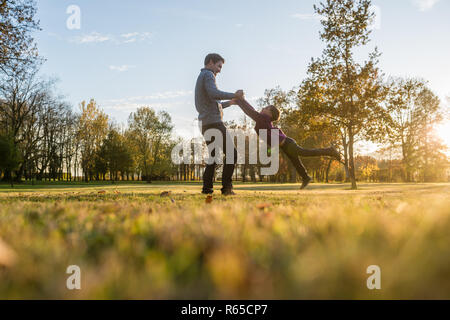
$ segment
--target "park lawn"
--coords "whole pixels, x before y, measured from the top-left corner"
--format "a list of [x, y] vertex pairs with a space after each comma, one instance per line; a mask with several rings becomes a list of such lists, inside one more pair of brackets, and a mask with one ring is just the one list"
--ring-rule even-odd
[[[167, 299], [305, 299], [345, 298], [356, 299], [450, 299], [450, 184], [361, 184], [359, 191], [350, 191], [347, 184], [313, 184], [309, 190], [299, 191], [296, 184], [236, 184], [237, 196], [228, 198], [215, 194], [210, 202], [200, 193], [199, 183], [107, 184], [79, 184], [21, 185], [13, 189], [5, 185], [0, 186], [0, 298], [118, 299], [122, 298]], [[78, 265], [81, 269], [81, 290], [67, 290], [66, 284], [68, 265]], [[365, 271], [370, 264], [381, 267], [381, 290], [369, 290], [365, 284], [369, 275]]]

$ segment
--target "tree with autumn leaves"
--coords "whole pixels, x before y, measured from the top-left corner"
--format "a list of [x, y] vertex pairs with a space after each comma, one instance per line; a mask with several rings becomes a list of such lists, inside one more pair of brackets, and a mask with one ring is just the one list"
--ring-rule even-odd
[[32, 35], [33, 31], [40, 30], [39, 23], [35, 16], [37, 9], [35, 0], [0, 0], [0, 69], [3, 74], [9, 74], [13, 71], [16, 72], [20, 69], [25, 69], [36, 62], [39, 58], [37, 47]]
[[389, 145], [398, 149], [401, 157], [403, 168], [403, 180], [407, 182], [415, 181], [414, 174], [420, 173], [423, 176], [419, 180], [426, 181], [431, 181], [437, 178], [435, 168], [446, 164], [445, 146], [431, 134], [433, 126], [441, 121], [444, 116], [440, 100], [428, 87], [424, 80], [411, 78], [412, 79], [394, 78], [389, 80], [388, 87], [389, 89], [386, 101], [388, 114], [388, 125], [385, 132], [386, 140]]
[[105, 180], [108, 172], [110, 181], [125, 180], [125, 178], [134, 180], [136, 175], [149, 183], [155, 178], [164, 177], [170, 177], [173, 173], [174, 168], [170, 161], [170, 153], [173, 146], [172, 133], [173, 126], [169, 114], [165, 112], [155, 112], [151, 107], [142, 107], [130, 114], [128, 128], [120, 131], [115, 124], [110, 123], [107, 115], [100, 108], [92, 98], [88, 104], [84, 100], [80, 105], [80, 113], [77, 128], [77, 140], [80, 158], [80, 163], [86, 183], [92, 180]]
[[[356, 155], [355, 147], [358, 141], [369, 141], [400, 148], [404, 169], [404, 181], [413, 181], [411, 176], [414, 172], [422, 171], [422, 180], [433, 180], [432, 163], [445, 163], [444, 146], [430, 134], [431, 128], [443, 118], [439, 100], [424, 81], [405, 79], [386, 80], [378, 65], [379, 52], [376, 46], [363, 62], [355, 60], [355, 51], [370, 44], [371, 24], [375, 17], [371, 9], [371, 0], [328, 0], [314, 7], [315, 12], [320, 16], [323, 29], [320, 33], [320, 38], [325, 42], [326, 46], [321, 57], [312, 59], [307, 71], [307, 76], [298, 87], [286, 93], [279, 88], [266, 90], [265, 97], [260, 101], [260, 105], [274, 104], [284, 112], [280, 124], [287, 133], [305, 146], [325, 146], [331, 143], [338, 143], [341, 149], [346, 177], [351, 183], [352, 190], [357, 188]], [[305, 160], [308, 167], [313, 169], [322, 166], [323, 160]], [[331, 162], [328, 162], [326, 173], [327, 180]]]
[[[392, 77], [386, 80], [378, 65], [379, 51], [374, 47], [364, 61], [357, 61], [355, 52], [370, 45], [371, 23], [374, 18], [370, 0], [326, 0], [313, 8], [321, 18], [322, 30], [319, 35], [326, 45], [321, 57], [311, 59], [306, 77], [299, 86], [286, 92], [280, 88], [268, 89], [259, 101], [261, 107], [272, 103], [283, 111], [279, 125], [304, 147], [324, 147], [337, 142], [343, 155], [343, 167], [328, 159], [305, 159], [305, 163], [317, 181], [328, 181], [331, 174], [336, 181], [343, 177], [356, 188], [358, 179], [382, 179], [373, 160], [360, 155], [357, 142], [369, 141], [378, 143], [399, 159], [395, 164], [395, 180], [400, 165], [402, 181], [436, 181], [448, 165], [448, 157], [444, 154], [445, 146], [431, 134], [432, 129], [443, 117], [442, 104], [423, 79], [405, 79]], [[73, 112], [68, 104], [54, 93], [54, 82], [37, 77], [42, 59], [38, 55], [32, 32], [39, 29], [39, 22], [35, 19], [36, 3], [32, 0], [0, 0], [0, 135], [2, 154], [0, 173], [4, 180], [10, 181], [14, 175], [16, 181], [50, 179], [71, 181], [82, 175], [85, 181], [106, 179], [108, 174], [111, 180], [139, 178], [150, 182], [154, 179], [167, 179], [175, 176], [176, 169], [170, 160], [170, 151], [175, 142], [170, 114], [156, 111], [149, 107], [141, 107], [130, 115], [127, 128], [119, 129], [93, 100], [81, 103], [79, 112]], [[297, 181], [296, 173], [287, 161], [282, 160], [280, 173], [270, 179], [274, 181]], [[255, 182], [259, 166], [239, 166], [244, 182], [248, 173]], [[393, 176], [389, 173], [386, 178], [389, 182]], [[381, 161], [380, 165], [385, 169], [386, 163]], [[197, 177], [202, 174], [199, 166]]]
[[102, 111], [98, 107], [95, 100], [91, 99], [87, 104], [84, 100], [80, 105], [80, 110], [81, 112], [78, 125], [77, 138], [80, 144], [81, 162], [81, 167], [83, 171], [85, 181], [87, 182], [92, 179], [95, 172], [95, 156], [100, 150], [101, 144], [106, 137], [108, 128], [108, 116]]
[[326, 44], [322, 57], [312, 60], [308, 68], [308, 74], [298, 92], [298, 103], [304, 114], [320, 117], [339, 132], [339, 136], [344, 157], [344, 164], [352, 185], [352, 189], [357, 189], [355, 170], [355, 144], [357, 137], [364, 137], [370, 140], [374, 137], [373, 133], [384, 119], [385, 111], [382, 106], [382, 102], [386, 93], [378, 66], [377, 68], [379, 54], [376, 48], [369, 55], [365, 62], [358, 62], [355, 58], [355, 48], [369, 44], [370, 25], [375, 15], [370, 11], [371, 5], [371, 0], [343, 0], [333, 1], [329, 0], [314, 7], [316, 13], [321, 16], [321, 23], [323, 27], [320, 37]]
[[170, 166], [167, 166], [167, 161], [170, 157], [170, 152], [169, 148], [173, 145], [171, 135], [173, 128], [170, 115], [164, 111], [157, 113], [151, 108], [147, 107], [143, 107], [134, 112], [129, 115], [129, 125], [128, 134], [129, 142], [135, 151], [136, 160], [143, 177], [147, 182], [151, 182], [157, 170], [161, 172], [168, 171]]

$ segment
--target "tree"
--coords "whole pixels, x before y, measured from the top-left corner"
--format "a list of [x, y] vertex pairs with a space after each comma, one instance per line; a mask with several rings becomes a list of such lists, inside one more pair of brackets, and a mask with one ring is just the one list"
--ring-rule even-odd
[[38, 70], [37, 65], [21, 71], [15, 71], [0, 82], [0, 131], [13, 138], [13, 142], [21, 152], [22, 162], [16, 173], [16, 180], [20, 181], [25, 171], [29, 177], [37, 170], [41, 176], [51, 164], [54, 175], [61, 169], [57, 169], [62, 161], [59, 155], [59, 141], [62, 137], [62, 132], [64, 128], [62, 120], [69, 111], [70, 107], [54, 94], [54, 80], [43, 80], [37, 76]]
[[10, 174], [10, 183], [13, 188], [13, 177], [12, 172], [17, 169], [19, 165], [21, 160], [19, 151], [14, 143], [13, 138], [5, 136], [0, 136], [0, 169], [4, 171], [8, 171]]
[[368, 156], [357, 156], [355, 159], [356, 170], [358, 175], [364, 180], [369, 182], [375, 180], [375, 172], [379, 169], [377, 165], [377, 161], [375, 158]]
[[0, 0], [0, 70], [7, 74], [11, 70], [16, 70], [34, 63], [38, 56], [36, 45], [32, 36], [32, 31], [40, 30], [39, 21], [35, 21], [36, 8], [36, 4], [34, 0]]
[[413, 175], [422, 167], [422, 175], [424, 181], [430, 180], [429, 174], [432, 158], [441, 158], [443, 153], [444, 146], [432, 136], [431, 132], [433, 126], [439, 123], [442, 119], [442, 113], [440, 107], [440, 100], [427, 86], [425, 81], [418, 79], [412, 79], [392, 78], [389, 84], [388, 104], [389, 116], [389, 126], [387, 132], [389, 144], [393, 147], [400, 149], [403, 164], [404, 180], [410, 182], [414, 180]]
[[[100, 180], [100, 176], [104, 182], [106, 179], [106, 175], [108, 171], [108, 168], [107, 153], [105, 140], [102, 145], [96, 152], [94, 158], [95, 156], [94, 163], [94, 170], [97, 176], [97, 180]], [[112, 177], [111, 175], [111, 179], [112, 181]]]
[[344, 163], [352, 185], [352, 190], [357, 188], [355, 172], [354, 147], [356, 139], [364, 136], [371, 140], [375, 137], [374, 131], [381, 127], [379, 123], [385, 120], [386, 111], [381, 104], [385, 91], [377, 64], [380, 55], [376, 47], [363, 64], [354, 61], [354, 49], [368, 44], [371, 31], [369, 27], [375, 15], [370, 12], [371, 0], [327, 0], [318, 7], [314, 6], [314, 11], [322, 17], [321, 23], [324, 28], [320, 35], [321, 39], [325, 41], [326, 45], [321, 58], [313, 59], [308, 68], [308, 75], [301, 85], [298, 95], [298, 101], [304, 111], [311, 116], [321, 116], [339, 131], [344, 155]]
[[152, 108], [146, 107], [141, 107], [135, 112], [130, 114], [129, 119], [129, 135], [133, 144], [137, 151], [138, 162], [140, 165], [143, 176], [148, 182], [151, 182], [153, 171], [156, 167], [167, 149], [164, 147], [170, 144], [170, 137], [173, 127], [170, 116], [167, 112], [162, 111], [157, 114]]
[[91, 99], [87, 105], [85, 101], [81, 102], [80, 107], [81, 114], [79, 118], [77, 137], [80, 143], [81, 161], [81, 166], [84, 173], [85, 182], [92, 180], [92, 176], [95, 170], [95, 155], [101, 147], [101, 144], [107, 135], [108, 125], [108, 117], [97, 105], [94, 99]]
[[127, 144], [123, 136], [115, 128], [111, 128], [108, 133], [107, 137], [104, 141], [102, 148], [103, 152], [102, 153], [106, 164], [111, 176], [111, 180], [118, 180], [119, 172], [121, 173], [122, 177], [131, 168], [132, 164], [132, 158], [130, 150], [127, 148]]
[[425, 182], [429, 182], [433, 180], [439, 179], [438, 172], [439, 172], [438, 168], [448, 164], [447, 158], [445, 154], [446, 146], [433, 133], [433, 127], [441, 122], [444, 117], [441, 107], [440, 99], [426, 86], [420, 93], [417, 99], [417, 109], [415, 117], [417, 120], [417, 146], [419, 158], [418, 160], [420, 172], [421, 180]]
[[416, 153], [415, 147], [416, 141], [417, 119], [416, 102], [421, 91], [424, 89], [425, 85], [423, 81], [416, 79], [410, 79], [392, 78], [389, 84], [389, 92], [387, 98], [390, 117], [390, 125], [388, 131], [388, 139], [390, 144], [395, 148], [400, 148], [404, 170], [404, 178], [407, 182], [411, 182], [411, 176], [415, 158], [414, 153]]

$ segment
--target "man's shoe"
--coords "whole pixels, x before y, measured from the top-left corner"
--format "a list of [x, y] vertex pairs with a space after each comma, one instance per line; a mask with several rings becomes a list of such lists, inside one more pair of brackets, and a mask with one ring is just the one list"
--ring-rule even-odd
[[232, 196], [236, 195], [233, 190], [229, 189], [230, 190], [224, 190], [222, 191], [222, 195], [227, 196]]
[[341, 159], [341, 155], [337, 149], [333, 146], [332, 146], [329, 148], [330, 152], [330, 156], [335, 158], [336, 160], [340, 161]]
[[202, 194], [204, 194], [208, 195], [213, 194], [214, 190], [213, 192], [213, 189], [203, 189], [202, 192]]
[[312, 180], [312, 178], [308, 176], [304, 178], [303, 177], [303, 181], [301, 186], [300, 189], [301, 190], [305, 189], [309, 184]]

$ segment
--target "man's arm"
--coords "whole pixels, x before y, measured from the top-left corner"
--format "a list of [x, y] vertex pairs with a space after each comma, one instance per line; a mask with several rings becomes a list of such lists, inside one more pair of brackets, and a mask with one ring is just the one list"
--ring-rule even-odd
[[221, 91], [218, 89], [216, 83], [215, 78], [212, 72], [207, 72], [205, 76], [205, 88], [209, 97], [214, 100], [229, 100], [235, 98], [235, 93], [229, 93]]
[[262, 118], [261, 114], [254, 109], [245, 99], [237, 99], [237, 102], [245, 114], [255, 121], [258, 121], [262, 119]]

